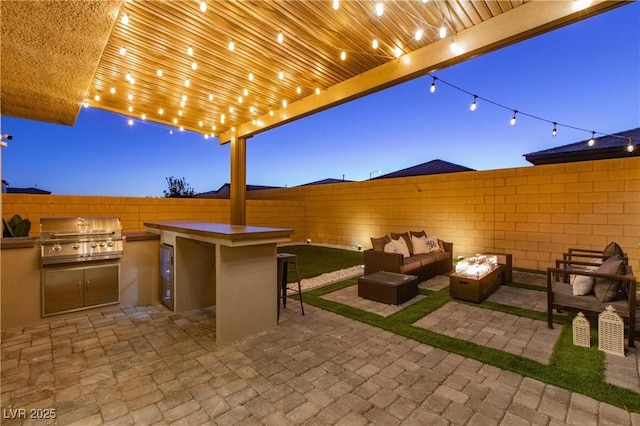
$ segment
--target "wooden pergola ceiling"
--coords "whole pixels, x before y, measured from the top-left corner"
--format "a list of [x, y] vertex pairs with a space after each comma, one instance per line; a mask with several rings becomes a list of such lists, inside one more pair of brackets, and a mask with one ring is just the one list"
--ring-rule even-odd
[[[73, 125], [82, 105], [113, 111], [138, 120], [146, 120], [218, 137], [223, 144], [237, 137], [248, 137], [276, 126], [461, 61], [627, 3], [623, 1], [535, 1], [455, 1], [382, 1], [384, 12], [379, 16], [376, 12], [376, 1], [337, 1], [310, 1], [159, 1], [116, 0], [110, 1], [2, 1], [2, 114]], [[447, 37], [440, 38], [440, 27], [446, 27]], [[455, 52], [449, 47], [454, 41], [460, 50]], [[415, 39], [420, 28], [423, 37]]]

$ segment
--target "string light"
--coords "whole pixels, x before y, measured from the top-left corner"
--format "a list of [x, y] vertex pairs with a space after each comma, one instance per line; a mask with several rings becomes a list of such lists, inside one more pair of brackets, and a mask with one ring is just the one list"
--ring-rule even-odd
[[340, 6], [339, 0], [333, 0], [333, 4], [332, 6], [334, 10], [338, 10]]
[[588, 146], [594, 146], [595, 142], [595, 131], [592, 131], [592, 135], [588, 142]]
[[478, 96], [476, 95], [475, 94], [472, 102], [470, 106], [470, 110], [473, 111], [475, 111], [477, 107], [477, 103], [476, 101]]
[[234, 51], [235, 47], [235, 45], [233, 41], [230, 41], [228, 45], [228, 49], [231, 51]]
[[248, 77], [249, 81], [253, 81], [254, 79], [254, 74], [251, 72], [250, 71]]
[[125, 47], [121, 47], [119, 51], [119, 54], [123, 56], [126, 55], [126, 51]]
[[111, 87], [110, 89], [110, 93], [113, 94], [115, 94], [116, 90], [115, 87]]
[[340, 59], [343, 61], [347, 60], [346, 59], [346, 52], [343, 50], [342, 50], [340, 55]]
[[379, 43], [377, 39], [375, 37], [372, 41], [372, 48], [375, 49], [373, 50], [378, 49], [379, 45]]
[[513, 115], [511, 119], [510, 120], [510, 125], [515, 125], [516, 121], [516, 115], [518, 112], [517, 110], [513, 110]]
[[444, 39], [447, 35], [447, 31], [444, 18], [443, 19], [442, 23], [439, 29], [439, 35], [441, 39]]
[[378, 2], [375, 6], [375, 12], [377, 16], [382, 16], [384, 13], [384, 5], [382, 2]]
[[431, 93], [435, 93], [436, 89], [436, 85], [435, 83], [437, 79], [436, 77], [433, 77], [433, 79], [432, 83], [430, 87], [430, 91]]
[[282, 44], [283, 42], [284, 37], [282, 32], [279, 32], [277, 38], [278, 43]]
[[187, 49], [187, 54], [190, 56], [194, 55], [193, 54], [193, 49], [190, 45]]
[[280, 80], [284, 79], [284, 71], [280, 71], [278, 74], [278, 77]]
[[193, 71], [194, 69], [194, 72], [197, 68], [197, 64], [194, 60], [194, 62], [192, 62], [191, 67]]
[[201, 1], [200, 4], [200, 11], [204, 13], [205, 11], [206, 13], [207, 5], [206, 1]]
[[416, 32], [414, 37], [416, 41], [420, 41], [422, 39], [423, 35], [423, 29], [421, 26]]
[[162, 77], [163, 73], [162, 69], [158, 69], [156, 73], [158, 77]]
[[129, 17], [128, 14], [125, 13], [122, 17], [121, 20], [122, 24], [127, 25], [128, 25], [129, 21]]
[[553, 122], [553, 126], [552, 135], [554, 138], [557, 134], [557, 123], [555, 122]]
[[632, 152], [635, 150], [634, 146], [632, 142], [632, 138], [630, 136], [628, 139], [627, 151], [631, 153]]
[[132, 119], [128, 119], [128, 124], [129, 126], [133, 126], [133, 121]]

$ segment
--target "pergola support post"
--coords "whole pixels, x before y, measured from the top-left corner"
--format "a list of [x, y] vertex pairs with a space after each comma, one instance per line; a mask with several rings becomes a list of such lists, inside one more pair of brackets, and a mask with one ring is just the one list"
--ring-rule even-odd
[[246, 137], [237, 137], [231, 139], [231, 161], [230, 170], [231, 174], [230, 191], [230, 223], [233, 225], [246, 225]]

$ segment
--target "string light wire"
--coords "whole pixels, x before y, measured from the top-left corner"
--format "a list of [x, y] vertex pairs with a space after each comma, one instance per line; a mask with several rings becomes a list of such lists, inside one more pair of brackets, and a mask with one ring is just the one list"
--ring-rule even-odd
[[475, 102], [476, 100], [480, 100], [506, 110], [512, 111], [513, 115], [510, 121], [513, 126], [515, 122], [516, 115], [520, 115], [553, 125], [552, 135], [555, 136], [558, 127], [562, 127], [579, 131], [590, 133], [591, 137], [588, 142], [589, 146], [594, 146], [596, 139], [596, 134], [621, 139], [628, 139], [627, 151], [631, 152], [635, 149], [634, 138], [590, 130], [572, 125], [562, 123], [535, 115], [521, 111], [515, 108], [509, 107], [492, 100], [473, 93], [444, 80], [432, 74], [427, 74], [427, 76], [432, 78], [431, 92], [435, 92], [435, 84], [436, 80], [443, 84], [473, 97]]

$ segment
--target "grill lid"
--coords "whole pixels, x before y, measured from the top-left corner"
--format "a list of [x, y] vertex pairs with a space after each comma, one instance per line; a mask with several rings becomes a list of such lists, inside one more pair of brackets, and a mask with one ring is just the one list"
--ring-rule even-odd
[[117, 259], [123, 255], [123, 238], [121, 221], [116, 217], [69, 217], [67, 218], [42, 218], [40, 222], [41, 256], [41, 261], [43, 265], [94, 260]]

